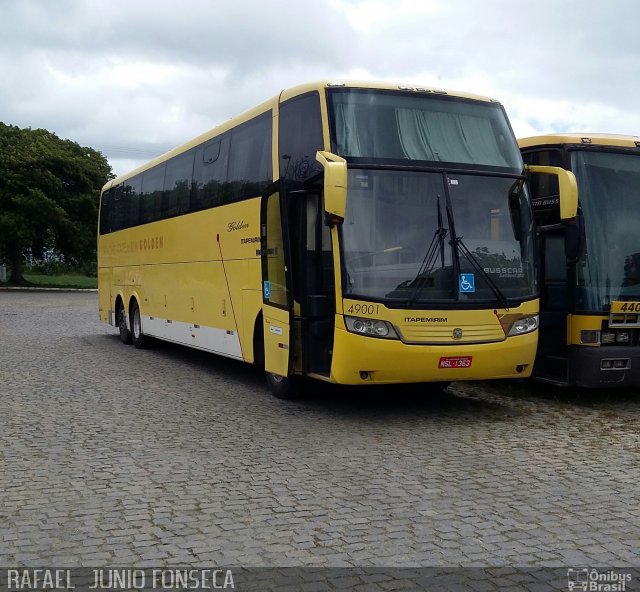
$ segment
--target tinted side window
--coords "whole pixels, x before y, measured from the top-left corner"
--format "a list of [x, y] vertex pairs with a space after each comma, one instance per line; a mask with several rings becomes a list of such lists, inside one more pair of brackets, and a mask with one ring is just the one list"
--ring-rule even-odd
[[[559, 213], [559, 194], [558, 179], [555, 175], [539, 174], [532, 174], [528, 178], [536, 224], [540, 226], [554, 225], [560, 222]], [[523, 153], [524, 164], [562, 167], [562, 156], [560, 150], [554, 149], [546, 149], [544, 150], [535, 150]]]
[[324, 150], [320, 109], [320, 101], [318, 93], [311, 93], [290, 100], [280, 106], [279, 125], [279, 164], [281, 175], [289, 180], [301, 182], [322, 171], [322, 167], [315, 157], [317, 150]]
[[229, 136], [225, 135], [211, 140], [204, 144], [197, 147], [195, 151], [195, 159], [193, 179], [194, 193], [191, 209], [194, 211], [212, 207], [222, 203], [227, 175], [227, 169], [229, 153]]
[[545, 236], [544, 251], [544, 282], [566, 282], [567, 267], [564, 246], [564, 236], [561, 234], [552, 234], [550, 233]]
[[272, 127], [271, 111], [255, 118], [232, 131], [228, 173], [229, 190], [225, 193], [224, 201], [233, 201], [258, 196], [272, 181], [271, 151]]
[[100, 235], [110, 232], [110, 200], [111, 202], [112, 189], [111, 189], [104, 192], [101, 197], [100, 212], [99, 231]]
[[110, 230], [113, 231], [122, 229], [128, 227], [128, 203], [124, 194], [122, 185], [118, 185], [117, 187], [112, 188], [110, 198]]
[[[530, 182], [530, 186], [533, 198], [541, 198], [551, 196], [557, 196], [559, 192], [558, 186], [557, 177], [550, 175], [544, 175], [536, 174], [531, 177]], [[561, 167], [562, 163], [561, 154], [559, 150], [537, 150], [523, 154], [523, 160], [525, 164]]]
[[142, 176], [142, 187], [140, 217], [140, 223], [144, 223], [159, 220], [162, 216], [162, 197], [166, 164], [162, 164], [144, 172]]
[[126, 208], [127, 212], [126, 217], [126, 223], [125, 227], [130, 227], [140, 224], [140, 207], [142, 176], [138, 175], [128, 180], [124, 184], [119, 186], [120, 189], [123, 193], [123, 197], [126, 202]]
[[559, 149], [546, 149], [544, 150], [534, 150], [523, 152], [522, 156], [525, 164], [562, 167], [562, 156]]
[[195, 150], [191, 150], [182, 154], [178, 155], [168, 162], [164, 182], [164, 191], [162, 205], [162, 216], [165, 218], [188, 212], [190, 208], [190, 198]]
[[271, 147], [272, 143], [272, 119], [270, 112], [250, 121], [231, 132], [207, 142], [143, 173], [104, 193], [101, 207], [100, 230], [102, 234], [178, 215], [211, 207], [235, 200], [259, 196], [272, 181]]

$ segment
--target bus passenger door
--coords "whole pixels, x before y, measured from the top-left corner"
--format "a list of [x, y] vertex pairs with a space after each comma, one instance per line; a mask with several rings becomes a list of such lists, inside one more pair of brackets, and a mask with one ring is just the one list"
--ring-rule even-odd
[[295, 191], [289, 194], [288, 211], [288, 222], [291, 239], [292, 291], [294, 306], [293, 329], [294, 341], [299, 350], [294, 353], [294, 365], [296, 372], [299, 368], [303, 374], [319, 374], [329, 378], [331, 366], [335, 319], [335, 288], [333, 258], [330, 227], [324, 223], [324, 211], [322, 199], [322, 187], [317, 185], [313, 188]]
[[542, 275], [540, 301], [540, 327], [538, 353], [534, 368], [534, 376], [540, 379], [544, 379], [554, 384], [567, 384], [568, 355], [567, 342], [567, 321], [569, 312], [568, 301], [568, 272], [564, 248], [564, 230], [540, 231], [539, 239], [541, 270]]
[[291, 345], [290, 340], [292, 315], [290, 251], [288, 237], [288, 227], [284, 200], [278, 183], [275, 190], [271, 186], [269, 195], [263, 195], [260, 215], [263, 312], [264, 350], [265, 371], [280, 377], [287, 377], [291, 371]]

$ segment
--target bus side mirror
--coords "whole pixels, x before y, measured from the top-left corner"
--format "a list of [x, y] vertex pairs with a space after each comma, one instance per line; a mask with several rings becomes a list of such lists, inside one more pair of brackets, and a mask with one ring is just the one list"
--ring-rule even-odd
[[532, 165], [526, 165], [525, 167], [528, 172], [534, 174], [544, 174], [553, 175], [558, 178], [560, 210], [560, 219], [564, 221], [571, 220], [577, 216], [578, 204], [578, 193], [577, 182], [574, 174], [560, 167]]
[[346, 160], [336, 155], [326, 151], [318, 151], [315, 158], [320, 162], [324, 169], [324, 207], [327, 219], [335, 224], [340, 223], [344, 218], [346, 209], [347, 191], [347, 167]]

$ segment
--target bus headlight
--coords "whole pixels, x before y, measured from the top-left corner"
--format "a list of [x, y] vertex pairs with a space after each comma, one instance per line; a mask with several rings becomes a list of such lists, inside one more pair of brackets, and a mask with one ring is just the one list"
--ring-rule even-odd
[[596, 330], [580, 330], [580, 343], [585, 344], [600, 344], [600, 331]]
[[393, 339], [398, 339], [398, 335], [392, 325], [386, 321], [373, 319], [345, 316], [345, 323], [348, 331], [358, 334]]
[[620, 331], [616, 332], [616, 342], [619, 343], [629, 343], [630, 341], [630, 333], [626, 331]]
[[510, 336], [525, 334], [533, 331], [537, 329], [538, 325], [538, 315], [520, 318], [516, 320], [511, 327], [507, 335]]

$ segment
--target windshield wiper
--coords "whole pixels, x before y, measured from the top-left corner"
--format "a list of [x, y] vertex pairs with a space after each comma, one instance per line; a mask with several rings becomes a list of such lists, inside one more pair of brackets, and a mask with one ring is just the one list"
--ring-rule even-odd
[[465, 257], [469, 260], [473, 266], [485, 280], [503, 308], [509, 308], [508, 302], [504, 294], [474, 256], [466, 246], [463, 241], [463, 237], [457, 237], [454, 239], [456, 247], [465, 255]]
[[455, 225], [453, 219], [453, 215], [448, 200], [446, 206], [446, 210], [448, 222], [453, 234], [451, 244], [455, 246], [455, 250], [457, 263], [456, 268], [456, 274], [459, 275], [459, 252], [463, 253], [479, 273], [485, 280], [491, 289], [499, 303], [505, 308], [509, 308], [507, 300], [504, 294], [480, 264], [477, 259], [470, 251], [462, 241], [463, 236], [459, 237], [455, 235]]
[[412, 296], [408, 300], [408, 307], [412, 307], [422, 291], [427, 282], [428, 276], [436, 266], [438, 254], [440, 254], [441, 266], [444, 267], [444, 241], [449, 231], [443, 227], [443, 223], [440, 205], [440, 196], [438, 193], [437, 198], [437, 214], [438, 226], [432, 238], [431, 242], [421, 263], [418, 272], [413, 280], [405, 282], [398, 287], [406, 287], [415, 286], [415, 290]]

